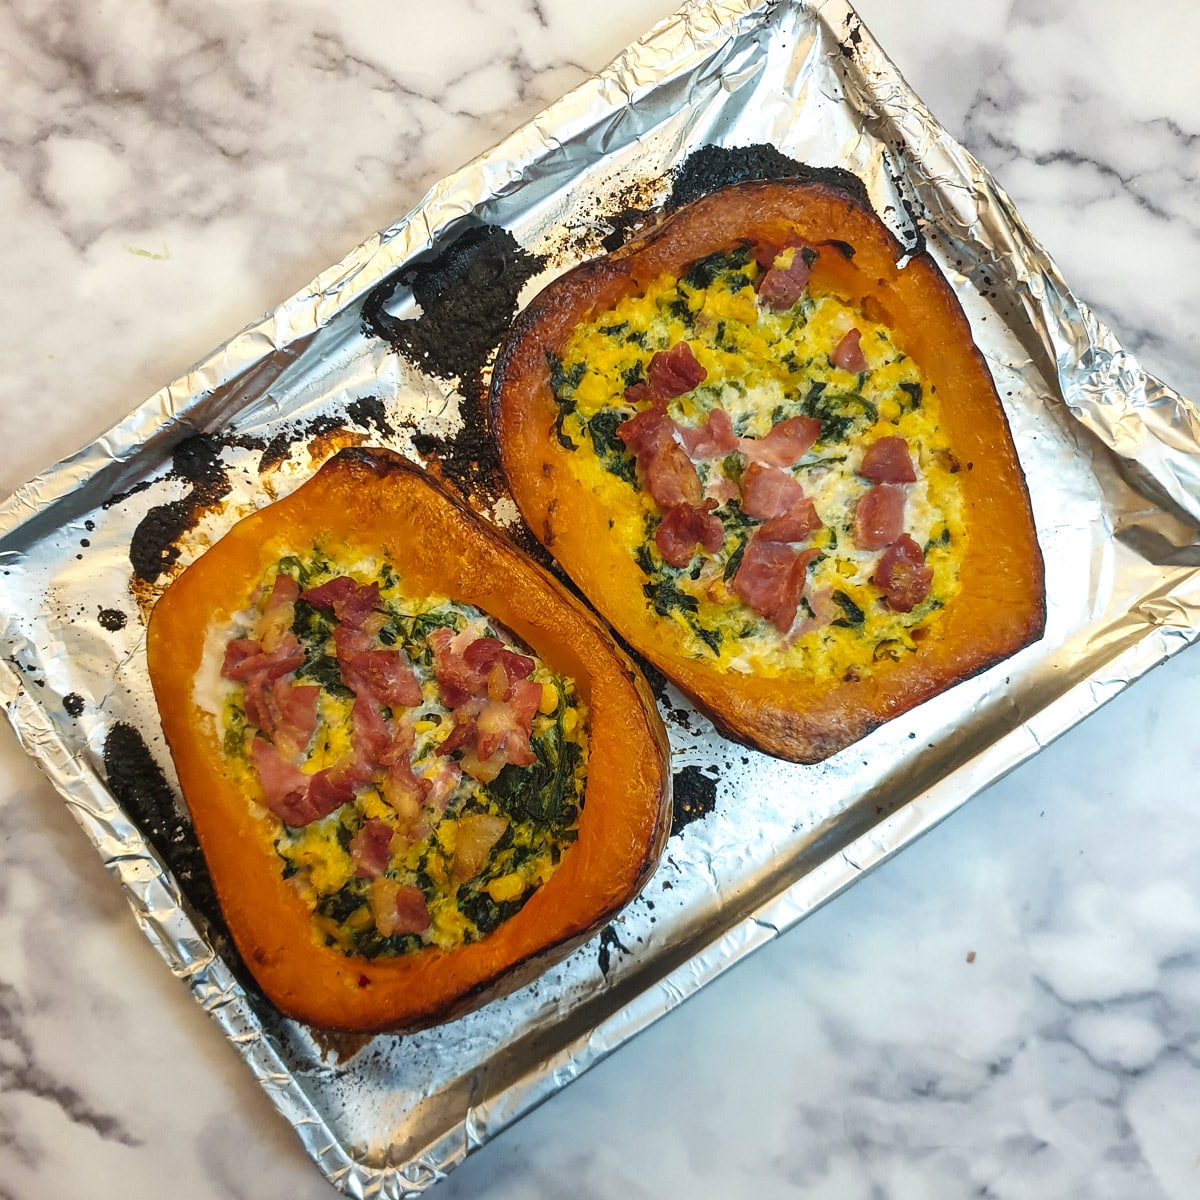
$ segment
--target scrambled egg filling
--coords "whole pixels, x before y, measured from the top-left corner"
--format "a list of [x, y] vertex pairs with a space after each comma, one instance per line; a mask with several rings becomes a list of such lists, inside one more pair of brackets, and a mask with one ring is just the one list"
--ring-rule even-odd
[[[281, 871], [312, 909], [314, 937], [349, 954], [385, 958], [433, 945], [447, 950], [478, 940], [516, 912], [553, 874], [577, 834], [587, 768], [586, 709], [571, 679], [554, 673], [482, 612], [444, 597], [410, 597], [389, 562], [341, 562], [318, 547], [305, 556], [286, 556], [261, 581], [258, 604], [240, 615], [237, 627], [226, 631], [220, 649], [233, 638], [252, 637], [278, 573], [292, 575], [303, 591], [341, 576], [379, 585], [378, 645], [403, 650], [420, 681], [420, 705], [383, 714], [412, 732], [411, 769], [428, 797], [418, 812], [412, 799], [399, 804], [382, 775], [328, 815], [295, 827], [271, 815]], [[456, 724], [435, 676], [430, 634], [443, 627], [467, 637], [495, 637], [536, 664], [528, 677], [542, 688], [528, 744], [537, 761], [527, 767], [508, 763], [486, 782], [457, 769], [458, 752], [438, 752]], [[300, 597], [291, 628], [304, 650], [304, 663], [295, 672], [295, 685], [319, 685], [316, 726], [299, 767], [309, 776], [353, 756], [353, 694], [341, 680], [333, 637], [337, 618]], [[220, 712], [229, 770], [254, 792], [260, 783], [249, 748], [259, 733], [247, 718], [242, 685], [222, 679], [214, 706]], [[351, 844], [367, 822], [382, 823], [391, 834], [382, 871], [365, 874]], [[415, 887], [423, 899], [429, 925], [419, 932], [392, 932], [396, 895]]]
[[[771, 677], [797, 668], [816, 679], [862, 679], [881, 658], [899, 659], [936, 628], [942, 608], [955, 596], [966, 538], [957, 464], [939, 427], [939, 398], [886, 326], [842, 297], [806, 291], [784, 312], [760, 303], [755, 286], [763, 272], [748, 247], [698, 260], [681, 279], [664, 276], [574, 331], [561, 356], [550, 363], [561, 444], [573, 447], [572, 468], [581, 482], [601, 497], [612, 517], [614, 533], [644, 573], [647, 604], [674, 625], [687, 652], [726, 670]], [[726, 410], [738, 437], [762, 438], [787, 417], [817, 418], [821, 428], [817, 443], [789, 470], [813, 502], [823, 526], [805, 543], [819, 552], [810, 565], [796, 624], [785, 634], [749, 609], [730, 588], [755, 523], [741, 512], [737, 488], [747, 463], [740, 452], [694, 462], [706, 496], [717, 500], [725, 541], [716, 553], [699, 552], [682, 569], [664, 562], [653, 537], [662, 515], [639, 481], [635, 459], [616, 432], [621, 423], [645, 406], [625, 399], [625, 389], [645, 381], [651, 358], [685, 340], [706, 375], [701, 385], [667, 401], [666, 414], [680, 426], [701, 426], [714, 407]], [[871, 440], [894, 435], [906, 439], [918, 479], [905, 486], [904, 528], [922, 550], [932, 577], [928, 595], [908, 613], [892, 610], [871, 578], [880, 553], [857, 549], [852, 535], [855, 506], [870, 484], [855, 473]], [[854, 372], [835, 365], [830, 356], [844, 334], [857, 328], [866, 369]]]

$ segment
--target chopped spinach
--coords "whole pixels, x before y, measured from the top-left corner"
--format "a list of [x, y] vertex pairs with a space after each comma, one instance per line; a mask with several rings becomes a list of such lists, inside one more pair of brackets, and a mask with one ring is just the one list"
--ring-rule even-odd
[[742, 246], [730, 251], [717, 252], [696, 260], [690, 267], [680, 282], [694, 290], [708, 289], [719, 276], [726, 276], [731, 290], [737, 290], [749, 284], [751, 279], [742, 271], [750, 262], [752, 254], [749, 246]]
[[853, 627], [861, 626], [865, 620], [865, 615], [862, 609], [843, 591], [835, 590], [832, 597], [842, 611], [844, 615], [831, 621], [832, 626]]
[[626, 418], [623, 413], [612, 409], [601, 409], [586, 424], [596, 454], [607, 471], [635, 486], [637, 481], [634, 459], [627, 453], [624, 443], [616, 431]]

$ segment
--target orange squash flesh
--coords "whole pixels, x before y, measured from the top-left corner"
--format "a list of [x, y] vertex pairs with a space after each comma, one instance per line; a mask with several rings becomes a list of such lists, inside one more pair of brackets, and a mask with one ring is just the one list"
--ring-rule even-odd
[[[170, 585], [152, 612], [148, 630], [149, 670], [169, 747], [224, 916], [245, 963], [268, 998], [287, 1016], [325, 1028], [361, 1032], [410, 1030], [451, 1018], [524, 984], [601, 928], [642, 886], [658, 862], [670, 827], [670, 776], [666, 735], [644, 680], [601, 625], [559, 585], [410, 462], [385, 450], [341, 451], [293, 494], [245, 518]], [[555, 672], [573, 677], [589, 712], [589, 766], [577, 838], [554, 874], [519, 911], [479, 941], [448, 952], [432, 947], [389, 959], [352, 957], [316, 941], [307, 906], [282, 876], [282, 862], [272, 844], [279, 822], [229, 777], [215, 720], [195, 703], [193, 691], [209, 627], [226, 628], [266, 568], [284, 555], [331, 537], [366, 554], [387, 554], [412, 594], [444, 595], [492, 615], [521, 639]]]
[[[779, 757], [802, 762], [816, 762], [854, 742], [876, 726], [1041, 637], [1045, 619], [1043, 567], [1025, 483], [999, 398], [961, 307], [931, 258], [922, 253], [900, 266], [902, 247], [871, 211], [849, 195], [824, 185], [781, 181], [737, 184], [690, 204], [617, 252], [575, 268], [551, 283], [519, 316], [493, 370], [490, 416], [510, 489], [527, 524], [600, 612], [632, 646], [664, 672], [729, 736]], [[752, 241], [782, 244], [791, 233], [813, 244], [836, 242], [853, 247], [852, 258], [833, 249], [818, 256], [807, 288], [868, 306], [920, 368], [940, 399], [941, 429], [963, 469], [959, 475], [969, 542], [961, 567], [961, 591], [941, 615], [940, 635], [894, 663], [882, 663], [861, 680], [821, 684], [797, 669], [771, 679], [724, 670], [689, 653], [672, 622], [657, 615], [642, 593], [646, 578], [627, 550], [611, 538], [609, 514], [571, 470], [571, 453], [555, 435], [556, 406], [546, 354], [560, 356], [574, 329], [642, 291], [663, 274], [679, 278], [696, 259]]]

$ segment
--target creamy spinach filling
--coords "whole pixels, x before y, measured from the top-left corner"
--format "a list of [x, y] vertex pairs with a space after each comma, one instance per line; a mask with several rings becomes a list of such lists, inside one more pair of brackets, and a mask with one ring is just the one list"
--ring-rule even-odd
[[[728, 670], [769, 675], [797, 666], [819, 676], [855, 677], [874, 662], [913, 652], [956, 592], [967, 540], [957, 464], [940, 427], [940, 398], [885, 324], [844, 297], [805, 289], [791, 307], [779, 312], [759, 304], [755, 288], [762, 271], [749, 245], [699, 259], [678, 280], [666, 275], [575, 330], [559, 356], [548, 356], [559, 441], [573, 449], [572, 470], [627, 520], [615, 523], [644, 578], [643, 593], [651, 610], [675, 624], [690, 653]], [[762, 438], [788, 417], [806, 417], [820, 422], [818, 441], [789, 471], [813, 500], [823, 525], [807, 543], [814, 549], [796, 626], [787, 637], [737, 599], [730, 587], [758, 523], [741, 512], [739, 489], [748, 461], [742, 452], [695, 460], [696, 471], [725, 533], [720, 548], [679, 567], [665, 562], [654, 541], [663, 514], [640, 487], [635, 457], [620, 438], [619, 426], [646, 406], [625, 398], [625, 389], [645, 380], [652, 357], [685, 340], [705, 370], [704, 382], [667, 402], [666, 414], [681, 427], [701, 427], [716, 407], [729, 414], [737, 438]], [[855, 505], [870, 485], [856, 475], [866, 441], [885, 435], [903, 436], [912, 452], [919, 480], [906, 488], [906, 525], [934, 574], [928, 595], [908, 613], [891, 610], [870, 578], [878, 554], [857, 550], [852, 535]], [[834, 364], [830, 353], [849, 328], [859, 329], [867, 366], [855, 373]]]
[[[300, 770], [314, 776], [354, 751], [354, 693], [344, 679], [334, 638], [339, 622], [333, 610], [306, 601], [303, 592], [343, 576], [379, 587], [379, 602], [370, 624], [376, 647], [402, 651], [420, 683], [420, 703], [381, 711], [381, 716], [403, 732], [412, 776], [428, 794], [416, 813], [411, 800], [399, 805], [383, 771], [328, 815], [299, 826], [278, 819], [274, 842], [282, 874], [311, 907], [315, 937], [349, 955], [376, 958], [408, 953], [432, 944], [447, 949], [477, 941], [516, 913], [553, 874], [577, 836], [587, 769], [586, 709], [571, 679], [553, 672], [498, 623], [480, 611], [447, 598], [410, 595], [394, 565], [385, 560], [346, 562], [340, 554], [317, 547], [307, 553], [283, 556], [261, 581], [258, 601], [244, 612], [225, 639], [254, 636], [278, 575], [294, 578], [302, 594], [293, 601], [290, 630], [303, 650], [303, 661], [294, 671], [294, 684], [320, 688], [315, 728], [304, 749]], [[454, 729], [455, 716], [439, 684], [431, 635], [445, 629], [466, 642], [491, 637], [534, 662], [530, 679], [542, 689], [527, 743], [535, 761], [528, 765], [504, 764], [492, 778], [478, 779], [459, 767], [460, 752], [440, 749]], [[263, 735], [247, 716], [244, 687], [223, 680], [222, 741], [231, 769], [255, 785], [252, 740]], [[399, 891], [418, 889], [429, 917], [426, 929], [392, 931], [383, 916]], [[365, 874], [354, 848], [368, 822], [392, 832], [382, 869]], [[469, 838], [477, 843], [465, 878], [463, 849]], [[485, 830], [486, 854], [478, 852], [479, 829]]]

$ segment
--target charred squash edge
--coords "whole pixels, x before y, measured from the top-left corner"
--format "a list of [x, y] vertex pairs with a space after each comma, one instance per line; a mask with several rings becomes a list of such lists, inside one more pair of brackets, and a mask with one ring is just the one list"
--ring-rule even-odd
[[[595, 933], [641, 889], [659, 860], [671, 825], [671, 780], [666, 735], [644, 679], [604, 628], [564, 589], [413, 464], [389, 451], [357, 448], [341, 451], [295, 492], [243, 519], [167, 588], [150, 616], [147, 651], [151, 681], [184, 796], [228, 926], [246, 965], [268, 998], [287, 1016], [323, 1028], [361, 1032], [410, 1030], [451, 1019], [527, 983]], [[388, 960], [349, 957], [314, 940], [309, 911], [283, 877], [273, 843], [275, 822], [226, 776], [217, 722], [193, 702], [193, 683], [203, 655], [206, 628], [245, 606], [254, 580], [286, 550], [331, 535], [374, 553], [385, 548], [409, 588], [476, 606], [505, 624], [557, 672], [573, 676], [590, 713], [589, 767], [578, 834], [556, 872], [517, 913], [479, 942], [448, 951], [430, 948]]]
[[[872, 211], [852, 196], [827, 185], [788, 181], [738, 183], [687, 205], [615, 253], [581, 264], [550, 283], [520, 314], [496, 357], [488, 413], [509, 487], [526, 524], [593, 604], [630, 645], [666, 674], [727, 736], [781, 758], [807, 763], [823, 760], [887, 721], [1041, 638], [1045, 624], [1044, 570], [1026, 485], [999, 396], [958, 299], [928, 253], [903, 261], [904, 249]], [[570, 471], [569, 452], [553, 436], [557, 409], [547, 366], [547, 351], [559, 356], [572, 330], [666, 273], [678, 278], [695, 259], [755, 239], [780, 243], [789, 231], [831, 249], [817, 257], [809, 287], [860, 302], [869, 297], [940, 396], [941, 425], [960, 463], [965, 519], [972, 534], [962, 568], [960, 594], [944, 612], [940, 637], [895, 664], [884, 665], [862, 680], [821, 687], [796, 670], [771, 680], [722, 672], [688, 656], [669, 624], [645, 605], [642, 574], [624, 549], [607, 537], [606, 514]]]

